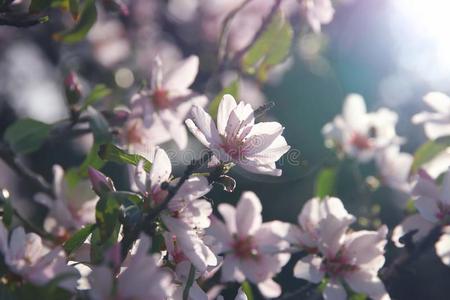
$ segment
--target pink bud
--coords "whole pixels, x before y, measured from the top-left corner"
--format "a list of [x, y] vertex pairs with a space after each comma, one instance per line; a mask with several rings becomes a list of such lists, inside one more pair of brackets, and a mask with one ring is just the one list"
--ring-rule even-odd
[[88, 175], [90, 179], [92, 186], [93, 190], [99, 195], [110, 191], [115, 191], [115, 188], [113, 183], [111, 179], [103, 174], [103, 173], [89, 166], [88, 171]]
[[72, 71], [66, 76], [64, 82], [66, 94], [68, 100], [71, 105], [78, 103], [82, 95], [82, 87], [79, 81], [79, 79], [76, 73]]

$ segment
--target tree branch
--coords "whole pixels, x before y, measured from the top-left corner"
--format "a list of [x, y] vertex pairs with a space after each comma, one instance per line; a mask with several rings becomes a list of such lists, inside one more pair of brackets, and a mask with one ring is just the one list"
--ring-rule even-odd
[[30, 169], [24, 164], [23, 164], [6, 143], [0, 142], [0, 158], [13, 170], [35, 188], [53, 197], [54, 195], [52, 187], [41, 175], [36, 173]]

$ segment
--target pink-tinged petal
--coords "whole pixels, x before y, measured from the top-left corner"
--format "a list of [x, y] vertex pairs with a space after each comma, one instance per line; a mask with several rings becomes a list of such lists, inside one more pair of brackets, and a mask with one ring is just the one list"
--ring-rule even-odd
[[339, 282], [334, 280], [329, 280], [331, 281], [327, 283], [323, 293], [324, 300], [346, 300], [347, 298], [347, 294], [344, 287]]
[[392, 237], [391, 238], [397, 247], [404, 247], [404, 244], [400, 243], [400, 238], [409, 232], [413, 230], [419, 230], [413, 236], [413, 242], [417, 242], [426, 236], [430, 231], [433, 228], [434, 224], [425, 219], [419, 214], [415, 214], [410, 216], [409, 216], [403, 220], [403, 222], [395, 227], [392, 233]]
[[262, 224], [256, 232], [254, 233], [253, 238], [254, 242], [258, 245], [259, 251], [260, 253], [267, 254], [280, 253], [280, 251], [287, 249], [289, 246], [289, 244], [286, 240], [291, 227], [291, 225], [287, 223], [279, 221], [270, 221]]
[[363, 271], [357, 271], [348, 274], [345, 278], [346, 281], [353, 291], [359, 293], [363, 293], [367, 295], [374, 300], [391, 300], [385, 289], [383, 282], [377, 277], [376, 273], [370, 273]]
[[187, 89], [193, 83], [198, 72], [199, 64], [199, 58], [193, 55], [175, 65], [166, 75], [163, 81], [163, 87], [167, 90], [180, 90]]
[[178, 104], [178, 106], [174, 108], [176, 113], [176, 116], [179, 120], [184, 121], [189, 113], [192, 107], [194, 106], [205, 107], [208, 102], [208, 98], [206, 96], [202, 95], [198, 95], [192, 92], [187, 96], [185, 97], [184, 101]]
[[51, 208], [54, 204], [54, 199], [53, 199], [46, 194], [42, 193], [39, 193], [34, 196], [34, 200], [40, 204], [41, 204], [47, 207], [47, 208]]
[[351, 260], [353, 264], [361, 266], [364, 265], [365, 268], [369, 268], [373, 270], [379, 270], [383, 265], [385, 260], [384, 257], [384, 248], [387, 242], [386, 238], [387, 232], [387, 226], [383, 226], [377, 231], [372, 231], [362, 230], [353, 232], [347, 235], [345, 244], [346, 254]]
[[218, 247], [217, 252], [218, 253], [223, 253], [228, 251], [231, 249], [231, 245], [233, 241], [233, 238], [231, 234], [228, 230], [228, 229], [223, 222], [213, 215], [209, 218], [211, 219], [211, 223], [210, 227], [206, 229], [206, 232], [210, 235], [214, 237], [215, 239], [214, 244]]
[[[275, 298], [280, 296], [282, 292], [281, 286], [277, 283], [271, 279], [267, 279], [267, 280], [257, 284], [258, 288], [262, 295], [266, 298]], [[238, 299], [247, 299], [246, 295], [245, 297], [246, 298], [242, 297]]]
[[163, 214], [162, 219], [167, 228], [175, 235], [177, 239], [177, 243], [182, 250], [184, 254], [192, 263], [198, 271], [202, 273], [206, 270], [207, 266], [213, 266], [217, 265], [217, 258], [208, 246], [206, 246], [195, 230], [191, 228], [185, 223], [179, 219], [174, 218], [164, 215]]
[[152, 189], [159, 186], [164, 182], [168, 180], [172, 172], [172, 168], [170, 160], [166, 152], [161, 148], [157, 148], [154, 157], [152, 161], [152, 167], [149, 174]]
[[27, 239], [26, 234], [23, 228], [24, 227], [18, 227], [13, 230], [13, 231], [10, 238], [9, 247], [9, 252], [11, 259], [19, 259], [23, 257], [25, 253], [26, 249], [26, 243]]
[[343, 107], [343, 111], [342, 114], [344, 119], [351, 129], [356, 130], [354, 131], [365, 133], [368, 125], [367, 113], [366, 106], [364, 100], [362, 96], [357, 94], [351, 94], [346, 97]]
[[224, 95], [219, 105], [217, 116], [217, 126], [218, 130], [221, 135], [225, 135], [225, 130], [231, 112], [235, 109], [237, 105], [235, 100], [232, 95], [228, 94]]
[[139, 190], [140, 192], [144, 193], [148, 192], [148, 188], [147, 173], [144, 169], [144, 161], [142, 160], [140, 161], [139, 161], [134, 171], [134, 182]]
[[294, 267], [293, 273], [294, 277], [306, 280], [315, 283], [319, 283], [324, 276], [324, 272], [320, 270], [320, 267], [322, 262], [322, 258], [314, 255], [309, 255], [304, 258], [298, 261]]
[[193, 106], [191, 112], [192, 120], [190, 119], [186, 120], [185, 122], [188, 128], [195, 137], [204, 145], [208, 147], [215, 146], [220, 144], [221, 139], [218, 131], [210, 115], [205, 112], [201, 107], [197, 106]]
[[175, 115], [173, 113], [170, 109], [164, 109], [159, 111], [159, 115], [161, 119], [162, 123], [173, 139], [181, 151], [186, 148], [188, 142], [188, 138], [186, 129], [183, 124], [181, 119], [180, 119]]
[[245, 141], [245, 154], [249, 156], [259, 153], [263, 151], [269, 147], [282, 133], [284, 129], [278, 122], [264, 122], [253, 125], [252, 129], [257, 128], [255, 131], [261, 133], [250, 133], [251, 136]]
[[182, 184], [176, 195], [173, 197], [172, 201], [176, 202], [177, 201], [188, 201], [186, 202], [192, 201], [201, 197], [208, 193], [212, 188], [205, 176], [192, 176]]
[[96, 300], [102, 300], [110, 298], [112, 293], [113, 281], [113, 276], [111, 271], [108, 267], [104, 266], [99, 266], [94, 268], [90, 274], [88, 278], [90, 284], [92, 288], [89, 292], [92, 298]]
[[424, 170], [420, 169], [418, 173], [418, 177], [417, 182], [413, 188], [412, 193], [415, 196], [424, 196], [437, 199], [440, 197], [440, 193], [439, 188], [432, 177]]
[[450, 266], [450, 227], [448, 226], [443, 229], [443, 233], [440, 238], [438, 242], [435, 245], [436, 253], [444, 264]]
[[233, 234], [237, 232], [236, 221], [236, 210], [232, 205], [225, 203], [219, 204], [218, 209], [218, 210], [222, 216], [225, 222], [225, 224], [231, 234]]
[[423, 99], [425, 103], [438, 112], [446, 114], [450, 114], [450, 97], [449, 97], [445, 94], [438, 92], [432, 92], [425, 95]]
[[237, 257], [232, 254], [229, 254], [225, 256], [222, 267], [222, 271], [221, 275], [222, 277], [222, 281], [226, 282], [235, 281], [241, 282], [241, 281], [245, 280], [245, 278], [242, 273], [238, 268], [239, 264], [239, 261]]
[[244, 237], [253, 235], [256, 231], [262, 224], [262, 218], [261, 214], [262, 210], [262, 206], [259, 199], [255, 193], [251, 192], [244, 192], [241, 197], [237, 205], [236, 210], [236, 222], [237, 232], [239, 236]]
[[240, 167], [247, 171], [252, 173], [259, 174], [274, 176], [281, 176], [282, 174], [282, 170], [276, 168], [275, 163], [267, 164], [262, 164], [256, 161], [245, 160], [241, 160], [236, 162]]
[[425, 196], [421, 196], [415, 200], [414, 204], [417, 210], [418, 210], [422, 217], [429, 221], [434, 223], [438, 221], [439, 220], [437, 216], [438, 216], [440, 211], [439, 206], [438, 207], [439, 201], [435, 198], [430, 198]]
[[262, 164], [267, 163], [278, 161], [284, 154], [288, 152], [291, 147], [288, 145], [284, 137], [282, 136], [278, 136], [267, 148], [260, 152], [252, 155], [252, 159], [256, 160]]
[[[241, 259], [240, 264], [240, 268], [241, 270], [249, 281], [255, 283], [259, 283], [271, 278], [281, 271], [283, 265], [277, 256], [273, 255], [260, 255], [257, 260], [252, 258], [246, 259]], [[283, 258], [283, 262], [285, 261]]]
[[428, 138], [432, 140], [434, 140], [438, 138], [446, 136], [450, 136], [450, 124], [446, 123], [434, 122], [426, 122], [424, 126], [425, 133]]
[[304, 231], [314, 234], [317, 229], [319, 222], [321, 218], [320, 211], [320, 206], [321, 200], [318, 198], [312, 198], [305, 203], [303, 207], [301, 212], [298, 217], [298, 222]]

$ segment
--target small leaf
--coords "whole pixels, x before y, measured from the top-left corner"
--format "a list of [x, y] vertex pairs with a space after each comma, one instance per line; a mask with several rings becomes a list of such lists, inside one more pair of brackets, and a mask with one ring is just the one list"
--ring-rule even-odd
[[63, 247], [66, 253], [69, 254], [76, 250], [81, 246], [82, 246], [85, 241], [95, 228], [95, 224], [90, 224], [92, 225], [87, 225], [79, 230], [71, 236], [71, 238], [64, 243]]
[[221, 92], [216, 96], [209, 106], [209, 113], [213, 119], [216, 119], [220, 102], [225, 94], [229, 94], [233, 96], [236, 99], [238, 99], [239, 87], [239, 81], [240, 80], [236, 79], [229, 85], [223, 88]]
[[68, 170], [65, 174], [65, 178], [68, 183], [70, 187], [75, 187], [80, 180], [87, 179], [88, 172], [87, 171], [90, 166], [96, 169], [100, 169], [104, 166], [105, 162], [98, 156], [98, 152], [100, 148], [99, 144], [94, 144], [85, 159], [82, 163], [78, 168], [72, 168]]
[[103, 84], [97, 84], [90, 93], [85, 100], [83, 105], [80, 110], [81, 111], [82, 111], [86, 110], [89, 106], [94, 104], [96, 102], [111, 94], [112, 91], [108, 87]]
[[450, 137], [443, 137], [445, 138], [440, 138], [433, 141], [429, 141], [424, 144], [416, 151], [414, 155], [414, 159], [413, 163], [411, 167], [411, 174], [415, 174], [423, 165], [429, 162], [440, 154], [448, 148], [450, 147]]
[[78, 0], [69, 0], [69, 10], [71, 14], [74, 19], [74, 20], [78, 20], [79, 18], [80, 11], [79, 2]]
[[267, 78], [267, 72], [274, 66], [284, 61], [288, 55], [292, 44], [293, 34], [293, 30], [291, 26], [284, 16], [280, 13], [277, 13], [272, 19], [266, 30], [262, 34], [245, 54], [241, 62], [241, 65], [244, 72], [251, 75], [256, 75], [260, 81], [265, 81]]
[[96, 143], [101, 144], [107, 143], [111, 141], [112, 139], [112, 135], [109, 129], [109, 125], [103, 115], [91, 106], [88, 108], [88, 112], [90, 117], [90, 126], [92, 131], [94, 135], [94, 139]]
[[130, 164], [136, 166], [140, 161], [144, 161], [144, 167], [145, 171], [149, 172], [152, 166], [151, 162], [142, 156], [137, 154], [128, 154], [123, 150], [111, 144], [100, 145], [99, 157], [104, 160], [124, 164]]
[[51, 129], [51, 125], [35, 120], [28, 118], [17, 121], [7, 128], [4, 135], [4, 139], [8, 142], [14, 152], [24, 154], [30, 153], [39, 149], [49, 134]]
[[114, 196], [109, 193], [99, 198], [101, 199], [97, 202], [96, 209], [96, 223], [99, 229], [100, 233], [100, 241], [106, 241], [110, 237], [118, 223], [119, 209], [119, 204]]
[[68, 43], [75, 43], [81, 41], [87, 34], [91, 28], [95, 24], [97, 17], [97, 12], [95, 4], [95, 0], [86, 0], [81, 10], [80, 16], [78, 22], [70, 29], [66, 31], [54, 34], [54, 37], [56, 40], [61, 41]]
[[242, 290], [245, 294], [246, 295], [248, 300], [253, 300], [254, 298], [253, 292], [251, 286], [248, 281], [244, 281], [241, 285]]
[[315, 187], [315, 196], [318, 197], [322, 198], [326, 196], [331, 196], [334, 194], [336, 182], [337, 173], [337, 169], [333, 167], [329, 167], [321, 170], [318, 175], [316, 180]]

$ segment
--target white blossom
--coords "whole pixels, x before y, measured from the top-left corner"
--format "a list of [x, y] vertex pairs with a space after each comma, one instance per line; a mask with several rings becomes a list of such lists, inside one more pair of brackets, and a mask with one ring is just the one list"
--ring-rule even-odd
[[214, 153], [221, 162], [232, 162], [250, 172], [276, 176], [280, 176], [282, 171], [276, 168], [275, 162], [290, 149], [282, 135], [284, 128], [277, 122], [262, 122], [255, 124], [255, 120], [254, 111], [250, 105], [241, 101], [237, 104], [235, 99], [230, 95], [225, 95], [221, 101], [218, 109], [217, 120], [217, 127], [214, 123], [210, 115], [197, 105], [193, 107], [191, 113], [192, 119], [187, 119], [186, 124], [190, 130], [197, 139]]
[[433, 140], [440, 137], [450, 135], [450, 98], [446, 95], [442, 93], [438, 92], [431, 92], [424, 96], [423, 100], [428, 106], [434, 110], [434, 112], [422, 112], [413, 116], [412, 122], [416, 124], [424, 124], [425, 132], [428, 138], [433, 139]]
[[352, 232], [348, 231], [348, 226], [356, 219], [347, 213], [340, 200], [336, 198], [325, 198], [321, 204], [314, 211], [318, 212], [309, 226], [308, 232], [316, 233], [314, 240], [318, 249], [299, 261], [294, 268], [294, 276], [318, 284], [325, 276], [329, 279], [323, 292], [324, 299], [339, 300], [347, 300], [347, 294], [342, 282], [344, 282], [353, 290], [358, 293], [363, 293], [375, 300], [381, 299], [386, 300], [390, 298], [377, 274], [384, 263], [384, 247], [386, 243], [387, 227], [383, 226], [377, 231], [358, 231]]
[[350, 157], [355, 158], [361, 162], [366, 162], [372, 159], [380, 151], [389, 146], [402, 143], [402, 141], [396, 134], [395, 127], [398, 118], [396, 113], [386, 108], [381, 108], [375, 112], [367, 113], [365, 102], [361, 95], [354, 94], [350, 94], [345, 100], [342, 113], [334, 118], [333, 122], [328, 123], [323, 127], [322, 132], [327, 142], [332, 144], [338, 149]]
[[288, 247], [288, 243], [281, 238], [286, 235], [286, 225], [278, 221], [263, 223], [261, 214], [262, 208], [261, 204], [257, 196], [252, 192], [245, 192], [242, 195], [236, 207], [224, 203], [219, 205], [218, 210], [224, 219], [225, 223], [215, 218], [214, 217], [209, 232], [215, 237], [220, 249], [219, 251], [225, 255], [222, 267], [222, 280], [226, 282], [231, 281], [236, 281], [241, 282], [246, 279], [256, 284], [261, 292], [266, 297], [271, 298], [278, 297], [281, 293], [281, 287], [272, 279], [289, 260], [290, 254], [283, 251]]

